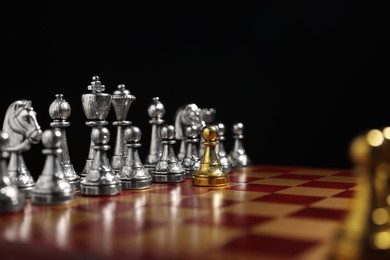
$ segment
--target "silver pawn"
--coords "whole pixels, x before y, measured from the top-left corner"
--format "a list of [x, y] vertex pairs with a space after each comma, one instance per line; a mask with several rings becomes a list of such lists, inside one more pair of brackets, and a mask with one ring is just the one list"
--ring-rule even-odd
[[243, 146], [243, 139], [244, 125], [241, 123], [237, 123], [233, 125], [233, 131], [234, 145], [232, 150], [229, 155], [230, 158], [232, 163], [232, 167], [236, 168], [240, 168], [249, 166], [251, 165], [251, 161], [249, 157], [247, 155]]
[[181, 164], [177, 159], [175, 154], [173, 145], [176, 143], [175, 138], [175, 129], [173, 125], [163, 125], [160, 132], [162, 140], [163, 149], [162, 154], [156, 166], [155, 170], [152, 171], [152, 176], [153, 182], [181, 182], [185, 180], [186, 176], [183, 168]]
[[5, 151], [9, 141], [9, 137], [6, 132], [2, 131], [0, 134], [0, 213], [4, 213], [13, 212], [19, 211], [23, 209], [25, 204], [25, 195], [18, 190], [17, 186], [13, 183], [9, 174], [7, 170], [7, 164], [6, 159], [9, 154]]
[[151, 135], [150, 147], [149, 152], [145, 160], [145, 164], [144, 165], [147, 170], [151, 173], [151, 171], [155, 169], [157, 163], [162, 153], [162, 148], [161, 137], [160, 132], [161, 126], [165, 121], [161, 118], [165, 115], [165, 110], [164, 105], [160, 102], [159, 97], [153, 97], [153, 101], [148, 108], [148, 115], [152, 118], [149, 122], [152, 126]]
[[91, 141], [95, 144], [92, 148], [94, 149], [94, 156], [92, 160], [91, 166], [89, 171], [85, 178], [81, 181], [80, 186], [80, 193], [83, 195], [99, 196], [102, 195], [115, 195], [121, 193], [121, 185], [120, 181], [116, 176], [109, 163], [106, 152], [110, 148], [109, 144], [110, 134], [106, 127], [96, 127], [92, 129], [91, 136]]
[[182, 165], [184, 169], [186, 174], [186, 178], [192, 178], [195, 171], [199, 168], [200, 160], [198, 156], [198, 149], [197, 145], [199, 141], [199, 131], [197, 125], [187, 126], [185, 134], [187, 139], [186, 140], [186, 152], [182, 162]]
[[61, 148], [62, 152], [57, 155], [66, 178], [76, 191], [79, 187], [80, 181], [80, 177], [75, 171], [70, 159], [68, 146], [67, 141], [66, 133], [65, 129], [71, 125], [67, 120], [71, 113], [71, 108], [68, 102], [63, 98], [63, 94], [56, 94], [56, 99], [52, 103], [49, 108], [49, 114], [53, 121], [50, 125], [53, 128], [61, 132]]
[[140, 141], [142, 135], [141, 131], [138, 127], [134, 126], [130, 126], [125, 129], [124, 137], [126, 141], [127, 153], [125, 161], [120, 171], [120, 178], [122, 185], [122, 189], [142, 189], [151, 188], [152, 178], [148, 171], [146, 170], [141, 161], [139, 156], [138, 149], [141, 146]]
[[[87, 93], [82, 95], [82, 104], [84, 112], [88, 120], [85, 125], [92, 127], [92, 129], [106, 126], [109, 123], [105, 120], [110, 110], [111, 104], [111, 95], [103, 92], [105, 90], [105, 86], [101, 84], [100, 78], [97, 76], [93, 76], [91, 83], [88, 88], [92, 93]], [[94, 144], [92, 140], [91, 140], [87, 159], [83, 170], [80, 177], [85, 177], [88, 173], [91, 167], [92, 162], [94, 155], [95, 150], [93, 148]]]
[[227, 154], [224, 146], [225, 134], [225, 128], [224, 124], [220, 123], [216, 124], [216, 125], [218, 128], [218, 143], [216, 147], [216, 148], [220, 163], [223, 169], [226, 173], [230, 172], [232, 167], [231, 162]]
[[215, 121], [216, 115], [216, 109], [214, 108], [202, 108], [200, 112], [200, 120], [199, 133], [200, 137], [199, 142], [199, 153], [198, 153], [200, 158], [203, 157], [204, 151], [204, 146], [203, 144], [204, 140], [202, 132], [203, 128], [208, 125], [213, 125]]
[[131, 95], [129, 90], [125, 89], [125, 85], [123, 84], [118, 85], [118, 90], [114, 91], [112, 95], [111, 102], [112, 100], [112, 105], [114, 109], [117, 121], [113, 122], [113, 126], [116, 126], [117, 131], [116, 136], [116, 140], [113, 154], [111, 158], [111, 166], [114, 172], [117, 174], [119, 173], [126, 157], [126, 149], [124, 137], [124, 128], [131, 125], [131, 121], [126, 120], [130, 106], [136, 98], [135, 96]]
[[75, 199], [75, 191], [67, 180], [61, 166], [58, 158], [58, 154], [61, 153], [61, 143], [62, 139], [60, 130], [48, 129], [43, 132], [42, 137], [42, 143], [45, 148], [42, 153], [46, 155], [46, 159], [44, 167], [41, 173], [32, 192], [32, 203], [40, 205], [52, 205], [69, 203]]

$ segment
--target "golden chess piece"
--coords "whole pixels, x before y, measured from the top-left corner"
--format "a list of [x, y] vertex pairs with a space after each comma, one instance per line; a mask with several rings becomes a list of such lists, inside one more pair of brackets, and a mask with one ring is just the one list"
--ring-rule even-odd
[[354, 260], [357, 259], [390, 259], [390, 209], [389, 205], [390, 201], [390, 126], [382, 131], [376, 129], [370, 130], [364, 135], [358, 137], [351, 143], [351, 156], [355, 164], [354, 170], [357, 175], [360, 188], [357, 192], [350, 211], [344, 223], [338, 231], [333, 242], [333, 246], [330, 252], [330, 259]]
[[221, 165], [216, 151], [216, 147], [218, 143], [217, 139], [218, 137], [218, 129], [216, 126], [212, 126], [208, 125], [203, 128], [202, 134], [204, 141], [203, 143], [204, 147], [204, 153], [200, 164], [198, 170], [194, 173], [193, 180], [193, 184], [197, 186], [226, 186], [228, 183], [228, 178]]

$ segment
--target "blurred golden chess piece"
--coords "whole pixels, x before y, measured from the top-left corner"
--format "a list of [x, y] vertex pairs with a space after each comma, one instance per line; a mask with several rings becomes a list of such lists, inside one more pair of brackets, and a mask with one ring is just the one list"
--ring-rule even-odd
[[221, 165], [215, 148], [218, 143], [217, 139], [218, 137], [218, 129], [216, 126], [212, 126], [208, 125], [203, 128], [202, 134], [204, 141], [203, 143], [204, 147], [204, 153], [200, 165], [198, 169], [194, 174], [193, 180], [193, 184], [197, 186], [226, 186], [228, 183], [228, 178]]
[[382, 131], [376, 129], [370, 130], [365, 134], [358, 137], [351, 143], [351, 156], [355, 164], [354, 170], [357, 175], [358, 181], [360, 188], [357, 192], [350, 212], [337, 234], [333, 242], [334, 243], [330, 253], [330, 259], [390, 259], [390, 207], [389, 209], [390, 198], [390, 126]]

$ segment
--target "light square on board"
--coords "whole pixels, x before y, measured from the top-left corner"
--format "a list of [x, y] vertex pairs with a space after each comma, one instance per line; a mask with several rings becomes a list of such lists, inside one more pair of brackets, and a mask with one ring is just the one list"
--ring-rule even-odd
[[357, 178], [353, 177], [343, 176], [327, 176], [316, 180], [318, 181], [331, 182], [348, 183], [357, 183]]
[[306, 187], [298, 186], [300, 187], [292, 187], [275, 192], [278, 193], [285, 194], [300, 195], [305, 196], [305, 195], [309, 196], [313, 196], [326, 197], [333, 196], [343, 191], [339, 189], [322, 189], [318, 188]]
[[349, 209], [351, 206], [353, 199], [343, 198], [333, 197], [329, 197], [314, 203], [310, 206], [322, 208], [337, 209]]
[[291, 239], [291, 238], [276, 237], [276, 236], [261, 234], [249, 234], [244, 236], [236, 238], [231, 241], [224, 246], [222, 250], [235, 252], [242, 250], [244, 247], [246, 252], [251, 252], [259, 254], [259, 259], [274, 259], [271, 257], [275, 257], [275, 259], [294, 259], [299, 255], [305, 252], [311, 248], [319, 244], [319, 241], [313, 240], [306, 240], [298, 238]]
[[274, 236], [292, 238], [308, 239], [317, 240], [326, 240], [332, 237], [334, 233], [339, 226], [339, 222], [332, 220], [326, 220], [312, 219], [289, 217], [284, 218], [272, 220], [267, 222], [259, 224], [253, 227], [252, 230], [254, 234], [266, 234]]
[[224, 212], [227, 212], [239, 214], [244, 211], [246, 215], [247, 214], [261, 216], [281, 217], [298, 211], [304, 208], [306, 206], [301, 205], [281, 204], [262, 202], [247, 201], [238, 204], [225, 207], [221, 210]]
[[269, 179], [265, 179], [257, 180], [250, 183], [257, 184], [265, 184], [270, 185], [295, 186], [303, 184], [309, 181], [305, 180], [287, 179], [271, 178], [267, 178]]
[[[211, 250], [222, 246], [234, 238], [241, 235], [243, 232], [240, 228], [214, 227], [207, 225], [201, 225], [189, 223], [180, 225], [174, 224], [151, 230], [136, 235], [138, 236], [129, 236], [126, 240], [127, 247], [133, 248], [131, 250], [149, 251], [156, 257], [162, 257], [161, 252], [164, 252], [163, 256], [167, 259], [177, 259], [178, 256], [189, 256], [193, 257], [202, 255]], [[188, 235], [190, 234], [197, 234], [195, 235]]]

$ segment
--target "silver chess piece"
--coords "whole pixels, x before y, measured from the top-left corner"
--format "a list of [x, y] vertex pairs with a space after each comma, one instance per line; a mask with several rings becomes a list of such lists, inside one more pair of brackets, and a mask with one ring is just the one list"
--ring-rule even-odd
[[197, 145], [199, 141], [199, 137], [198, 139], [199, 133], [198, 126], [194, 125], [186, 127], [186, 131], [185, 134], [187, 139], [186, 140], [186, 152], [182, 162], [182, 165], [184, 169], [186, 174], [186, 178], [192, 178], [195, 171], [199, 168], [200, 160], [198, 154], [198, 147]]
[[243, 141], [244, 135], [243, 136], [244, 129], [244, 125], [241, 123], [237, 123], [233, 125], [233, 131], [234, 145], [232, 150], [229, 155], [230, 158], [232, 163], [232, 167], [235, 168], [239, 168], [246, 167], [251, 165], [251, 161], [249, 157], [248, 157], [246, 153], [243, 145]]
[[165, 121], [161, 118], [165, 115], [165, 110], [164, 105], [160, 102], [159, 97], [153, 97], [153, 101], [148, 108], [148, 114], [152, 119], [148, 122], [152, 125], [150, 146], [149, 153], [146, 157], [144, 167], [150, 172], [155, 169], [157, 163], [162, 153], [162, 148], [161, 137], [160, 132], [161, 126]]
[[221, 123], [216, 124], [216, 125], [218, 129], [218, 143], [216, 147], [217, 152], [221, 166], [226, 173], [230, 172], [232, 168], [231, 161], [230, 161], [225, 149], [224, 145], [225, 135], [225, 125]]
[[53, 121], [50, 125], [53, 128], [61, 132], [61, 148], [62, 152], [58, 154], [58, 157], [65, 176], [68, 181], [76, 191], [79, 187], [80, 177], [75, 171], [70, 159], [68, 146], [67, 141], [66, 133], [65, 129], [71, 125], [67, 120], [71, 113], [71, 108], [68, 102], [63, 98], [63, 94], [55, 94], [56, 98], [51, 104], [49, 108], [49, 114]]
[[203, 146], [204, 139], [202, 134], [202, 130], [205, 126], [209, 125], [213, 125], [215, 123], [216, 113], [216, 109], [214, 108], [205, 108], [201, 109], [199, 117], [200, 117], [200, 126], [198, 127], [199, 131], [200, 138], [199, 141], [199, 153], [198, 151], [199, 157], [202, 157], [204, 152], [204, 144]]
[[93, 127], [91, 134], [91, 141], [95, 144], [92, 148], [95, 150], [90, 169], [85, 178], [83, 178], [80, 184], [80, 192], [82, 195], [93, 196], [116, 195], [122, 192], [120, 181], [110, 166], [106, 152], [111, 147], [108, 145], [110, 137], [110, 133], [106, 127]]
[[127, 150], [128, 148], [126, 158], [122, 167], [120, 171], [120, 178], [122, 185], [122, 189], [142, 189], [151, 188], [152, 178], [148, 171], [146, 170], [141, 161], [139, 156], [138, 149], [141, 146], [140, 141], [142, 135], [141, 131], [138, 127], [134, 126], [130, 126], [126, 128], [124, 135], [126, 142]]
[[177, 159], [175, 154], [173, 145], [176, 143], [175, 138], [175, 129], [173, 125], [163, 125], [160, 132], [162, 140], [163, 149], [162, 154], [160, 158], [157, 163], [155, 170], [152, 171], [152, 176], [153, 182], [180, 182], [184, 181], [186, 177], [185, 172], [181, 164]]
[[[82, 95], [82, 103], [84, 112], [88, 120], [85, 124], [89, 126], [93, 128], [92, 129], [106, 126], [109, 123], [105, 120], [110, 110], [111, 104], [111, 95], [103, 92], [105, 90], [105, 86], [101, 84], [100, 78], [97, 76], [93, 76], [91, 83], [88, 88], [92, 93], [87, 93]], [[85, 177], [88, 173], [91, 167], [93, 156], [94, 158], [94, 150], [93, 148], [94, 144], [91, 139], [90, 146], [88, 156], [83, 170], [80, 177]]]
[[181, 161], [184, 157], [185, 153], [185, 143], [186, 138], [185, 135], [185, 130], [187, 126], [194, 125], [200, 125], [201, 121], [200, 119], [200, 115], [201, 109], [195, 104], [191, 103], [191, 104], [184, 105], [179, 108], [176, 112], [175, 117], [175, 138], [180, 141], [180, 146], [179, 151], [177, 155], [177, 159]]
[[36, 144], [40, 142], [42, 133], [41, 128], [37, 120], [36, 113], [33, 109], [31, 100], [17, 100], [10, 105], [7, 110], [4, 118], [3, 127], [3, 131], [9, 134], [9, 141], [6, 150], [10, 155], [8, 166], [8, 171], [13, 182], [15, 182], [18, 189], [24, 192], [27, 197], [31, 196], [31, 192], [34, 186], [34, 180], [29, 171], [25, 163], [22, 153], [29, 150], [32, 144]]
[[4, 131], [0, 133], [0, 213], [4, 213], [13, 212], [19, 211], [23, 209], [25, 204], [25, 195], [18, 190], [17, 186], [13, 183], [9, 174], [7, 170], [7, 163], [6, 159], [9, 154], [5, 151], [8, 144], [9, 138], [8, 134]]
[[68, 181], [63, 171], [58, 155], [62, 152], [60, 147], [63, 139], [60, 131], [53, 129], [48, 129], [43, 132], [42, 139], [42, 143], [45, 148], [42, 152], [46, 157], [45, 163], [42, 172], [37, 181], [35, 186], [32, 191], [32, 203], [40, 205], [49, 205], [66, 204], [72, 202], [75, 197], [75, 191], [72, 185]]
[[128, 113], [130, 107], [132, 103], [136, 98], [135, 96], [131, 95], [129, 90], [126, 89], [124, 84], [119, 84], [117, 90], [112, 94], [111, 99], [112, 105], [114, 109], [117, 121], [111, 123], [117, 128], [115, 145], [113, 154], [111, 158], [111, 166], [114, 172], [117, 174], [119, 173], [126, 157], [126, 149], [124, 137], [124, 128], [131, 125], [131, 121], [126, 120]]

